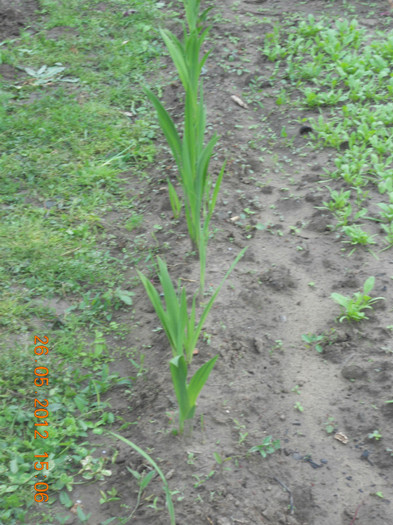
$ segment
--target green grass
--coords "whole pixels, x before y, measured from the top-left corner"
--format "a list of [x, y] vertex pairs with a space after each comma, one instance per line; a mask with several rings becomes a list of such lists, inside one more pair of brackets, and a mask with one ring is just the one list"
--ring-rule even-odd
[[[20, 38], [3, 44], [0, 49], [0, 60], [19, 69], [19, 79], [12, 83], [0, 78], [0, 251], [0, 328], [2, 340], [0, 359], [2, 374], [0, 381], [0, 497], [2, 501], [2, 524], [47, 523], [48, 517], [31, 517], [38, 508], [34, 502], [34, 455], [46, 452], [50, 455], [49, 486], [50, 504], [58, 498], [67, 506], [66, 490], [72, 488], [77, 473], [85, 479], [102, 479], [107, 473], [102, 460], [92, 460], [92, 469], [84, 468], [81, 462], [95, 452], [86, 440], [88, 432], [101, 433], [101, 428], [115, 421], [110, 406], [101, 399], [102, 394], [122, 380], [109, 371], [110, 355], [105, 339], [108, 334], [118, 336], [123, 327], [111, 321], [113, 310], [132, 307], [132, 293], [122, 289], [122, 267], [130, 261], [138, 263], [138, 248], [123, 257], [112, 258], [109, 250], [111, 239], [106, 234], [102, 219], [113, 206], [128, 212], [123, 224], [138, 224], [144, 217], [135, 211], [134, 198], [125, 193], [119, 176], [124, 170], [137, 179], [154, 158], [157, 126], [153, 112], [142, 90], [142, 86], [158, 66], [154, 60], [162, 51], [155, 29], [161, 16], [160, 4], [152, 0], [113, 0], [105, 11], [99, 11], [96, 0], [70, 0], [66, 2], [40, 0], [40, 14], [34, 24], [35, 32], [22, 31]], [[50, 353], [39, 357], [39, 364], [49, 369], [49, 388], [44, 386], [34, 396], [34, 335], [49, 336]], [[34, 440], [33, 398], [49, 400], [50, 437], [44, 441]], [[49, 304], [50, 298], [60, 299], [69, 305], [67, 315], [60, 320]], [[48, 31], [59, 26], [70, 27], [53, 39]], [[39, 512], [48, 513], [50, 506], [42, 504]], [[129, 8], [135, 9], [133, 16], [122, 16]]]

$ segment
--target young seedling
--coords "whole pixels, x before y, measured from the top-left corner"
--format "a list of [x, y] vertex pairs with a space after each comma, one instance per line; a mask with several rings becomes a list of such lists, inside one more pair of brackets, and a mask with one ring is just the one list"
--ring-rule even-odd
[[156, 474], [156, 470], [152, 470], [146, 474], [141, 474], [127, 466], [126, 467], [127, 469], [133, 476], [135, 478], [139, 488], [137, 496], [137, 500], [134, 508], [132, 512], [129, 517], [129, 521], [133, 517], [140, 505], [140, 500], [144, 490], [146, 489], [152, 479]]
[[227, 457], [223, 458], [219, 453], [215, 452], [213, 454], [216, 461], [219, 466], [221, 472], [224, 470], [230, 471], [232, 469], [228, 468], [230, 467], [224, 468], [224, 463], [232, 460], [234, 458], [230, 457]]
[[343, 241], [352, 245], [366, 245], [375, 244], [375, 241], [373, 239], [376, 235], [370, 235], [365, 231], [358, 225], [353, 225], [349, 226], [343, 226], [342, 231], [351, 239], [348, 241]]
[[241, 444], [245, 441], [248, 435], [248, 433], [246, 430], [246, 426], [235, 419], [233, 419], [233, 420], [235, 424], [235, 428], [238, 430], [239, 434], [239, 438], [238, 443]]
[[374, 440], [379, 441], [382, 437], [382, 435], [379, 430], [374, 430], [373, 432], [368, 434], [368, 439], [376, 439]]
[[207, 475], [201, 476], [197, 474], [193, 474], [193, 477], [197, 480], [195, 484], [194, 482], [194, 488], [197, 488], [207, 481], [212, 477], [213, 477], [216, 472], [215, 470], [211, 470]]
[[309, 348], [315, 344], [314, 348], [318, 353], [322, 353], [323, 352], [323, 348], [321, 344], [319, 344], [320, 342], [324, 340], [324, 335], [308, 334], [303, 334], [302, 336], [302, 340], [307, 343], [306, 347]]
[[325, 431], [328, 433], [326, 434], [331, 434], [334, 432], [335, 428], [334, 419], [333, 417], [329, 417], [327, 421], [325, 423]]
[[331, 293], [331, 298], [341, 306], [343, 314], [339, 319], [340, 323], [345, 319], [359, 321], [363, 319], [368, 319], [363, 311], [365, 309], [372, 309], [372, 304], [379, 300], [384, 300], [383, 297], [372, 298], [369, 294], [372, 290], [376, 279], [372, 276], [364, 282], [363, 292], [355, 292], [352, 298], [336, 293]]
[[323, 207], [320, 208], [325, 208], [331, 211], [341, 210], [346, 207], [349, 202], [349, 199], [351, 194], [350, 190], [346, 191], [342, 190], [339, 192], [335, 190], [331, 190], [328, 186], [330, 192], [330, 196], [331, 200], [327, 202], [323, 202]]
[[107, 492], [109, 493], [105, 493], [105, 491], [100, 490], [101, 496], [99, 503], [102, 504], [107, 503], [113, 501], [120, 500], [120, 498], [115, 487], [114, 487]]
[[253, 447], [249, 449], [248, 453], [259, 452], [262, 457], [266, 458], [268, 454], [271, 454], [280, 449], [280, 440], [273, 440], [272, 436], [269, 436], [265, 437], [260, 445], [253, 446]]
[[304, 411], [304, 407], [302, 406], [300, 402], [296, 402], [294, 405], [294, 409], [302, 413]]
[[391, 224], [381, 224], [381, 228], [383, 229], [386, 234], [386, 236], [384, 240], [385, 242], [388, 246], [381, 251], [388, 249], [393, 245], [393, 223], [389, 223]]

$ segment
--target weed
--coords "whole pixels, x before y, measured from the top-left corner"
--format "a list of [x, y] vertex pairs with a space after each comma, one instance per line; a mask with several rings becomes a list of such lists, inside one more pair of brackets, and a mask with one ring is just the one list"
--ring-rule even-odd
[[251, 447], [248, 452], [249, 453], [259, 452], [262, 457], [265, 458], [270, 454], [272, 454], [281, 448], [280, 441], [281, 440], [273, 440], [273, 436], [268, 436], [263, 439], [262, 444]]
[[372, 298], [368, 295], [372, 290], [376, 279], [372, 276], [365, 281], [363, 288], [363, 292], [355, 292], [352, 298], [336, 293], [331, 293], [331, 298], [340, 305], [344, 314], [338, 319], [341, 323], [344, 319], [358, 321], [364, 319], [368, 319], [362, 310], [367, 309], [372, 309], [372, 304], [379, 300], [384, 300], [383, 297]]
[[[308, 21], [300, 20], [295, 27], [277, 23], [271, 32], [266, 35], [263, 52], [269, 61], [277, 62], [269, 82], [276, 83], [281, 72], [283, 82], [290, 82], [300, 97], [296, 102], [305, 107], [316, 107], [329, 106], [333, 108], [307, 123], [312, 131], [311, 138], [319, 144], [335, 148], [338, 152], [334, 162], [336, 169], [327, 171], [330, 177], [344, 182], [345, 187], [338, 190], [330, 190], [330, 201], [323, 201], [323, 206], [334, 213], [339, 227], [353, 245], [369, 245], [375, 243], [375, 237], [367, 233], [363, 227], [352, 224], [352, 214], [359, 217], [365, 215], [366, 192], [359, 191], [366, 186], [374, 185], [382, 195], [386, 192], [389, 202], [379, 202], [380, 220], [390, 223], [393, 215], [391, 198], [393, 173], [391, 152], [393, 143], [390, 131], [393, 106], [391, 102], [392, 84], [388, 71], [388, 65], [391, 58], [391, 39], [381, 36], [370, 44], [365, 30], [359, 27], [356, 21], [337, 21], [333, 27], [327, 27], [325, 19], [316, 20], [311, 17]], [[280, 105], [293, 103], [288, 85], [284, 94], [282, 88], [276, 103]], [[349, 202], [354, 188], [358, 197], [353, 204]], [[388, 248], [393, 245], [389, 228]], [[252, 86], [254, 91], [258, 83], [256, 78]], [[286, 71], [281, 71], [284, 63]]]
[[323, 352], [323, 348], [320, 342], [324, 341], [325, 337], [322, 333], [322, 335], [310, 334], [303, 334], [302, 336], [302, 340], [307, 343], [307, 348], [315, 344], [314, 348], [318, 353], [322, 353]]
[[374, 430], [373, 432], [368, 434], [368, 439], [373, 439], [377, 441], [380, 441], [378, 440], [382, 439], [382, 435], [379, 430]]
[[333, 417], [329, 417], [327, 421], [325, 423], [325, 430], [327, 434], [330, 434], [334, 432], [335, 428], [334, 419]]
[[[32, 391], [23, 385], [31, 384], [32, 347], [14, 343], [38, 327], [46, 331], [52, 344], [46, 366], [50, 369], [49, 389], [42, 388], [38, 401], [50, 395], [50, 433], [44, 444], [48, 456], [50, 484], [50, 503], [74, 486], [77, 472], [81, 481], [103, 479], [109, 470], [102, 459], [94, 459], [94, 447], [88, 444], [87, 433], [98, 432], [115, 421], [108, 402], [102, 402], [102, 395], [119, 383], [129, 387], [130, 382], [110, 373], [107, 363], [110, 359], [105, 335], [114, 328], [110, 320], [114, 310], [132, 305], [132, 293], [121, 286], [123, 258], [109, 255], [115, 240], [109, 236], [101, 243], [105, 233], [101, 220], [115, 201], [121, 210], [129, 210], [133, 203], [122, 187], [119, 175], [127, 169], [136, 177], [155, 154], [154, 138], [157, 128], [145, 103], [141, 82], [144, 72], [152, 72], [157, 67], [152, 59], [160, 54], [154, 31], [144, 30], [139, 22], [127, 27], [119, 13], [125, 1], [114, 0], [105, 12], [92, 8], [85, 17], [87, 2], [45, 0], [41, 6], [43, 15], [34, 20], [35, 32], [23, 31], [18, 39], [2, 41], [1, 50], [27, 79], [9, 82], [2, 77], [1, 108], [0, 202], [1, 284], [4, 300], [0, 308], [3, 343], [0, 355], [0, 367], [5, 373], [1, 381], [0, 424], [0, 463], [13, 468], [0, 469], [1, 522], [5, 524], [67, 522], [62, 516], [36, 516], [37, 509], [29, 504], [34, 483], [34, 453], [41, 454], [34, 437], [34, 421], [31, 417]], [[76, 45], [60, 35], [55, 41], [44, 37], [47, 30], [59, 25], [70, 25], [80, 33]], [[153, 2], [138, 2], [138, 12], [145, 22], [143, 27], [152, 29], [157, 23], [159, 14]], [[78, 509], [81, 522], [92, 520]], [[133, 123], [123, 112], [131, 108]], [[69, 305], [77, 306], [62, 315]], [[129, 254], [128, 265], [136, 255]], [[45, 512], [51, 514], [51, 504]]]
[[116, 488], [113, 487], [112, 489], [108, 490], [107, 494], [105, 491], [100, 490], [101, 496], [100, 500], [99, 501], [100, 504], [108, 503], [108, 502], [120, 500], [120, 499], [117, 494], [118, 494]]
[[120, 435], [109, 431], [109, 434], [122, 441], [133, 449], [145, 459], [152, 466], [154, 470], [144, 476], [137, 472], [130, 470], [133, 475], [137, 480], [139, 487], [137, 505], [133, 511], [129, 519], [133, 516], [139, 505], [141, 493], [147, 486], [150, 482], [153, 476], [157, 473], [162, 480], [164, 492], [165, 492], [167, 509], [170, 517], [170, 525], [176, 525], [175, 512], [172, 500], [172, 495], [165, 477], [158, 465], [144, 450], [134, 443]]
[[302, 413], [304, 411], [304, 407], [302, 406], [300, 402], [296, 402], [294, 405], [294, 409]]
[[239, 436], [238, 443], [241, 444], [245, 441], [248, 435], [248, 433], [244, 424], [242, 424], [238, 421], [235, 419], [234, 418], [235, 427], [238, 431], [239, 432]]

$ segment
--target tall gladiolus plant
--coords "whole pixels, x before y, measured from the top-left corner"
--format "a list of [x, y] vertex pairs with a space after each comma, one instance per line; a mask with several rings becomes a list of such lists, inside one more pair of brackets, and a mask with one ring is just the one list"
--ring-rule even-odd
[[[182, 139], [171, 117], [156, 96], [147, 89], [146, 94], [156, 109], [160, 125], [170, 148], [178, 169], [178, 180], [182, 189], [186, 220], [189, 234], [193, 249], [198, 252], [200, 263], [200, 292], [203, 293], [205, 280], [206, 258], [210, 222], [215, 206], [224, 171], [225, 163], [214, 184], [209, 173], [209, 166], [218, 137], [214, 134], [205, 145], [206, 123], [206, 114], [203, 96], [203, 84], [201, 78], [201, 72], [209, 53], [205, 53], [201, 58], [201, 49], [210, 28], [202, 29], [201, 24], [209, 9], [199, 16], [200, 0], [186, 0], [185, 5], [188, 30], [184, 28], [183, 43], [170, 30], [161, 30], [160, 32], [177, 70], [185, 91], [185, 100], [183, 134]], [[170, 199], [175, 217], [179, 215], [181, 201], [173, 185], [168, 181]]]

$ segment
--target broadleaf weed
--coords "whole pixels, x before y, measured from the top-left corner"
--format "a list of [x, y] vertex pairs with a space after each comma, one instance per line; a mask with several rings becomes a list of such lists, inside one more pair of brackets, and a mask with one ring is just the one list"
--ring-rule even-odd
[[272, 436], [268, 436], [263, 439], [262, 444], [251, 447], [248, 452], [251, 453], [255, 452], [259, 452], [262, 457], [266, 459], [267, 455], [272, 454], [281, 448], [280, 441], [281, 440], [274, 440]]
[[365, 309], [372, 309], [372, 304], [379, 300], [384, 300], [383, 297], [372, 298], [369, 294], [372, 290], [376, 279], [372, 276], [365, 281], [363, 288], [363, 292], [355, 292], [352, 298], [336, 293], [331, 293], [331, 298], [341, 306], [343, 314], [339, 319], [340, 323], [345, 319], [359, 321], [363, 319], [368, 319], [363, 311]]

